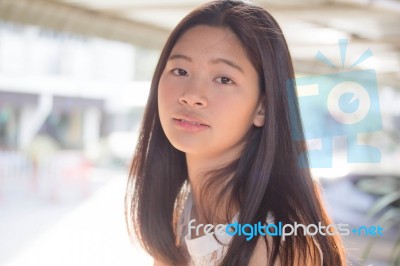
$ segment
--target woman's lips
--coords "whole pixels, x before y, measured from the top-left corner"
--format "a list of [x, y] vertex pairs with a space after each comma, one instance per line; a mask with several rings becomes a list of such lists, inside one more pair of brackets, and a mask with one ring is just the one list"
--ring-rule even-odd
[[198, 121], [189, 119], [181, 118], [173, 118], [174, 123], [180, 128], [192, 131], [197, 131], [206, 129], [210, 127], [211, 126], [202, 123]]

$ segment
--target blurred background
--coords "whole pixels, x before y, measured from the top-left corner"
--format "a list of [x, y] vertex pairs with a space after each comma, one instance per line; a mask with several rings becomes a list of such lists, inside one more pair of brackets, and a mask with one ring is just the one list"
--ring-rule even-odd
[[[129, 164], [136, 142], [137, 134], [147, 97], [151, 78], [162, 47], [169, 33], [182, 17], [205, 1], [193, 0], [0, 0], [0, 265], [151, 265], [153, 260], [137, 247], [131, 245], [124, 224], [123, 199]], [[367, 70], [372, 70], [366, 84], [376, 95], [368, 94], [379, 107], [363, 119], [372, 127], [352, 129], [350, 135], [334, 129], [338, 122], [328, 117], [332, 110], [327, 108], [330, 98], [312, 97], [302, 109], [304, 121], [311, 117], [318, 123], [314, 127], [306, 126], [307, 139], [310, 149], [323, 149], [328, 157], [328, 166], [312, 168], [314, 177], [320, 181], [328, 210], [336, 223], [349, 223], [350, 227], [379, 225], [384, 228], [384, 236], [350, 235], [343, 238], [351, 265], [400, 265], [396, 258], [400, 257], [400, 62], [400, 0], [311, 0], [297, 1], [259, 0], [254, 2], [266, 8], [277, 19], [285, 34], [294, 62], [297, 77], [325, 85], [329, 75], [350, 72], [355, 76]], [[355, 157], [366, 159], [355, 162], [348, 153], [354, 143], [375, 147], [379, 156], [366, 150]], [[339, 40], [347, 40], [346, 52], [340, 51]], [[346, 116], [346, 112], [339, 109], [337, 116]], [[357, 61], [367, 50], [369, 55]]]

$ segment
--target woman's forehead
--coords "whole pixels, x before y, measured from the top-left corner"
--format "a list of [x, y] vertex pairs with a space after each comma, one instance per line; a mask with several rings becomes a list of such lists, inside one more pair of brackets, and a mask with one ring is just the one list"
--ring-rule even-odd
[[198, 25], [185, 31], [172, 48], [169, 58], [176, 58], [177, 56], [183, 59], [209, 59], [224, 58], [231, 59], [234, 61], [242, 61], [242, 63], [251, 64], [246, 52], [237, 36], [228, 27], [219, 27], [202, 25]]

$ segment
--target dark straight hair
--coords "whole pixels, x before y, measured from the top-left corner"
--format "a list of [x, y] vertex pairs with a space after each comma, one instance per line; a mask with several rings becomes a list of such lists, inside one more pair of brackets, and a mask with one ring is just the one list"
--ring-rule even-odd
[[[306, 157], [299, 166], [298, 159], [306, 151], [294, 82], [294, 72], [290, 55], [285, 39], [279, 26], [273, 17], [261, 7], [240, 1], [223, 0], [208, 3], [194, 10], [183, 19], [172, 32], [163, 49], [152, 80], [150, 94], [145, 111], [138, 143], [132, 164], [126, 192], [126, 216], [129, 233], [156, 259], [172, 265], [186, 265], [189, 259], [186, 249], [176, 243], [173, 224], [175, 203], [182, 186], [188, 179], [188, 175], [185, 154], [174, 148], [165, 135], [160, 122], [157, 101], [158, 87], [160, 79], [172, 49], [181, 36], [188, 30], [199, 25], [204, 25], [229, 29], [237, 36], [259, 76], [260, 99], [265, 107], [265, 122], [263, 127], [252, 127], [247, 134], [246, 145], [240, 157], [228, 165], [209, 174], [212, 178], [202, 187], [202, 195], [212, 200], [210, 206], [202, 206], [210, 212], [216, 211], [218, 199], [224, 197], [228, 198], [227, 213], [230, 206], [238, 206], [240, 214], [238, 223], [254, 224], [265, 219], [270, 212], [275, 220], [287, 224], [300, 223], [329, 225], [331, 222], [321, 202], [318, 185], [312, 180]], [[265, 237], [269, 260], [271, 265], [278, 260], [284, 265], [304, 264], [308, 253], [316, 248], [306, 235], [300, 235], [287, 237], [284, 241], [277, 235], [270, 244]], [[255, 248], [258, 236], [247, 242], [244, 237], [234, 236], [221, 265], [247, 265]], [[332, 266], [345, 265], [344, 252], [338, 235], [314, 235], [323, 253], [323, 264]]]

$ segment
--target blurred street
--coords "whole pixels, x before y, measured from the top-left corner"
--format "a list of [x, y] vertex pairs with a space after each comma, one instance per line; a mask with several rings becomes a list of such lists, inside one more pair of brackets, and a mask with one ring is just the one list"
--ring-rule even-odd
[[125, 184], [127, 175], [123, 171], [93, 170], [90, 186], [91, 193], [82, 201], [75, 200], [67, 203], [54, 202], [36, 198], [31, 195], [23, 195], [21, 191], [5, 190], [0, 203], [0, 265], [9, 266], [48, 266], [68, 265], [72, 266], [105, 265], [152, 265], [152, 259], [138, 248], [134, 248], [130, 243], [124, 221], [124, 215], [123, 204]]

